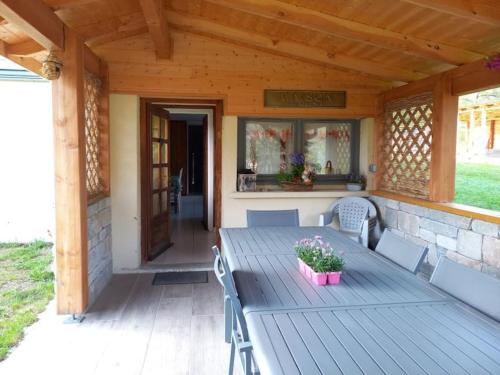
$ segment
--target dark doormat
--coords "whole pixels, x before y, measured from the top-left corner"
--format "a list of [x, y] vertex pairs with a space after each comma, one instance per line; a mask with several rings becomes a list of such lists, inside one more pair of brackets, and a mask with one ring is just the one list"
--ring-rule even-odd
[[153, 285], [159, 285], [180, 284], [203, 283], [208, 283], [208, 271], [187, 271], [185, 272], [168, 272], [156, 273], [153, 280]]

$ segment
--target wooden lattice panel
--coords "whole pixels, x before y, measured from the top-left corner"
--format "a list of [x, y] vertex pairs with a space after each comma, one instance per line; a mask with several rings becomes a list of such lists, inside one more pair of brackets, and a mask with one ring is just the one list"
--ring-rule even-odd
[[432, 93], [427, 93], [420, 95], [386, 103], [383, 151], [383, 171], [381, 187], [386, 190], [422, 198], [429, 198], [429, 183], [431, 175], [432, 114]]
[[93, 197], [103, 192], [104, 188], [102, 181], [100, 157], [100, 138], [99, 115], [99, 97], [101, 84], [100, 80], [88, 72], [85, 77], [84, 86], [85, 118], [86, 161], [86, 184], [88, 196]]

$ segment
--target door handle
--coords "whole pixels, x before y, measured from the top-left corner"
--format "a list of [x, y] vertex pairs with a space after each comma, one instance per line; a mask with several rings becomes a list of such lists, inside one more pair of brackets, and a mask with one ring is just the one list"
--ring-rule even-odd
[[192, 176], [191, 183], [193, 186], [195, 183], [195, 153], [192, 153], [192, 174], [191, 172]]

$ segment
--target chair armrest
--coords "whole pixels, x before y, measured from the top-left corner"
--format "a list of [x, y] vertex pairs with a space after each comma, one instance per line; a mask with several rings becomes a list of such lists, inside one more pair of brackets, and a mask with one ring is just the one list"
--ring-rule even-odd
[[318, 225], [321, 226], [325, 226], [331, 224], [333, 220], [333, 211], [326, 211], [328, 212], [321, 213], [319, 216], [319, 221]]

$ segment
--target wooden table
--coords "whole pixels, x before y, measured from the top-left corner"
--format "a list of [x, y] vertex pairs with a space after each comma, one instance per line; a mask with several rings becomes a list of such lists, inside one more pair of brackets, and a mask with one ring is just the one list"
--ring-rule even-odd
[[[500, 324], [477, 312], [426, 282], [328, 227], [272, 228], [253, 228], [221, 229], [223, 252], [233, 273], [245, 314], [256, 360], [262, 374], [397, 374], [401, 373], [418, 374], [500, 374]], [[299, 272], [293, 246], [298, 239], [320, 235], [337, 249], [343, 252], [346, 264], [340, 285], [331, 286], [314, 286]]]

